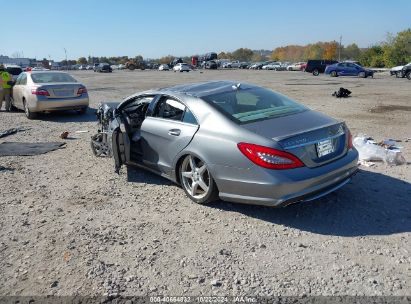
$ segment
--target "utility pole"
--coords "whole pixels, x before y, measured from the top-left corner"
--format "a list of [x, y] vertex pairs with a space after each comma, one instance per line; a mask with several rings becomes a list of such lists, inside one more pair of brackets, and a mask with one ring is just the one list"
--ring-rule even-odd
[[342, 35], [340, 35], [339, 50], [339, 56], [338, 54], [339, 60], [337, 61], [341, 61], [341, 53], [342, 39]]
[[63, 48], [65, 53], [66, 65], [66, 69], [68, 72], [68, 68], [67, 53], [66, 48]]

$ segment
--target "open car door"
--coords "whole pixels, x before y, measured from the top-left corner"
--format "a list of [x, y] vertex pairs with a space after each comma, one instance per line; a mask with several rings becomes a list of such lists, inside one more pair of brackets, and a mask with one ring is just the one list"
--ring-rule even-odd
[[119, 173], [121, 166], [129, 161], [130, 157], [130, 140], [127, 134], [124, 123], [122, 121], [121, 113], [116, 113], [115, 111], [114, 118], [111, 123], [110, 128], [112, 132], [112, 140], [111, 138], [112, 145], [112, 149], [115, 166], [115, 173]]

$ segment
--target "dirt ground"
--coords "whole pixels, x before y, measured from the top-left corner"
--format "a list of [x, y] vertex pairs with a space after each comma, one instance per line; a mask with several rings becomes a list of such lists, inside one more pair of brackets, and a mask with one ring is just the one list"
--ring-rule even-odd
[[[0, 131], [19, 126], [31, 129], [3, 138], [0, 142], [23, 142], [64, 141], [67, 147], [40, 156], [0, 157], [0, 295], [234, 295], [411, 295], [411, 248], [411, 178], [410, 163], [394, 167], [379, 163], [370, 168], [363, 167], [350, 183], [336, 192], [316, 201], [278, 209], [218, 202], [208, 206], [196, 205], [187, 198], [182, 189], [166, 180], [146, 172], [123, 168], [119, 176], [114, 173], [113, 159], [94, 158], [90, 148], [90, 136], [97, 130], [93, 111], [99, 102], [119, 100], [137, 91], [183, 83], [222, 79], [238, 80], [271, 88], [289, 96], [312, 108], [347, 122], [353, 134], [365, 133], [379, 140], [390, 138], [401, 140], [404, 157], [411, 162], [411, 119], [411, 82], [406, 79], [397, 79], [383, 73], [367, 79], [320, 76], [316, 77], [306, 73], [244, 70], [211, 71], [182, 73], [151, 71], [115, 71], [111, 74], [99, 74], [88, 71], [71, 72], [88, 87], [92, 107], [87, 114], [64, 113], [41, 115], [39, 119], [30, 121], [21, 113], [0, 112]], [[352, 91], [352, 97], [340, 100], [330, 95], [342, 86]], [[70, 132], [68, 140], [60, 140], [59, 134], [66, 130]], [[89, 133], [74, 133], [83, 129]]]

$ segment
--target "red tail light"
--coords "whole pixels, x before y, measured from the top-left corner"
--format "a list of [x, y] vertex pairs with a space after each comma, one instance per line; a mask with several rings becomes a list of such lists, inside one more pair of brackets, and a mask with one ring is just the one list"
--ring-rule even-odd
[[349, 129], [347, 127], [347, 135], [348, 139], [347, 144], [347, 149], [351, 149], [353, 148], [352, 135]]
[[265, 168], [281, 170], [282, 169], [291, 169], [301, 167], [305, 166], [304, 165], [301, 160], [292, 154], [287, 152], [267, 147], [246, 143], [239, 143], [237, 146], [242, 153], [255, 164]]
[[43, 89], [32, 89], [31, 92], [33, 95], [44, 96], [49, 96], [49, 92], [47, 90]]
[[87, 89], [84, 87], [80, 87], [78, 90], [77, 95], [81, 95], [82, 94], [87, 93]]

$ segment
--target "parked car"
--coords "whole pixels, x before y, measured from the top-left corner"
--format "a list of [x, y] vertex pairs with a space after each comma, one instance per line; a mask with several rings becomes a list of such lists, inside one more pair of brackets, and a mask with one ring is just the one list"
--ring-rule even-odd
[[357, 64], [349, 62], [340, 62], [342, 63], [331, 64], [333, 65], [328, 65], [325, 70], [325, 74], [329, 75], [333, 77], [344, 76], [357, 76], [362, 78], [366, 78], [370, 76], [373, 77], [374, 71], [365, 68]]
[[217, 63], [213, 60], [209, 60], [211, 61], [205, 61], [204, 64], [204, 68], [207, 69], [217, 69], [218, 67]]
[[42, 67], [34, 67], [30, 70], [35, 71], [49, 71], [49, 69]]
[[189, 65], [185, 63], [178, 63], [174, 66], [173, 67], [173, 71], [176, 72], [178, 71], [181, 72], [185, 71], [188, 72], [191, 70]]
[[94, 63], [93, 66], [93, 71], [96, 72], [97, 68], [99, 65], [99, 63]]
[[283, 69], [280, 62], [273, 62], [269, 63], [263, 66], [262, 67], [263, 70], [281, 70]]
[[241, 62], [239, 68], [242, 69], [248, 69], [250, 66], [251, 65], [247, 62]]
[[167, 64], [161, 64], [158, 69], [158, 70], [163, 71], [169, 71], [170, 68], [169, 67]]
[[405, 65], [401, 71], [401, 73], [400, 77], [404, 78], [405, 77], [409, 80], [411, 80], [411, 63], [406, 65]]
[[111, 73], [113, 70], [111, 66], [107, 63], [101, 63], [98, 65], [97, 66], [94, 71], [96, 72], [100, 72]]
[[78, 68], [78, 70], [86, 70], [86, 65], [80, 65]]
[[16, 65], [11, 65], [7, 64], [5, 65], [4, 66], [6, 71], [12, 76], [12, 80], [15, 81], [16, 81], [17, 77], [23, 72], [23, 70], [20, 66]]
[[324, 73], [326, 66], [329, 65], [333, 64], [338, 63], [338, 61], [332, 60], [326, 60], [320, 59], [322, 60], [308, 60], [307, 64], [305, 68], [305, 72], [307, 72], [311, 73], [315, 76], [317, 76], [321, 73]]
[[97, 112], [109, 114], [99, 117], [104, 126], [99, 128], [107, 131], [107, 142], [111, 147], [117, 173], [124, 164], [149, 170], [180, 184], [189, 198], [198, 204], [209, 203], [219, 198], [226, 201], [273, 206], [284, 206], [294, 203], [313, 200], [336, 190], [346, 184], [357, 170], [358, 152], [353, 148], [350, 131], [344, 123], [312, 110], [276, 92], [253, 85], [228, 81], [216, 81], [204, 83], [190, 84], [148, 91], [130, 96], [113, 109]]
[[267, 63], [263, 62], [255, 62], [257, 63], [252, 63], [254, 64], [250, 65], [249, 69], [254, 69], [258, 70], [263, 68], [262, 67]]
[[13, 88], [13, 96], [12, 103], [13, 107], [23, 110], [27, 118], [32, 119], [36, 117], [38, 112], [47, 112], [59, 110], [75, 110], [81, 113], [85, 113], [89, 105], [89, 98], [86, 87], [80, 83], [67, 73], [55, 71], [32, 71], [30, 72], [24, 72], [19, 75]]
[[86, 70], [93, 70], [93, 66], [91, 65], [87, 65], [86, 68]]
[[296, 62], [298, 63], [291, 64], [287, 66], [287, 70], [290, 71], [300, 71], [302, 70], [302, 66], [307, 63], [303, 62]]

